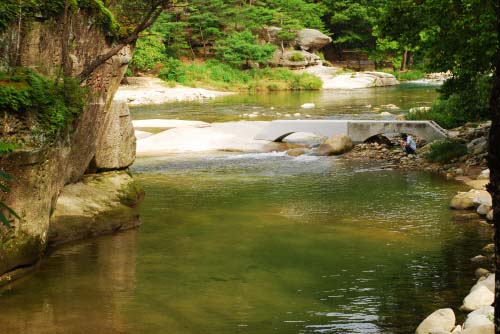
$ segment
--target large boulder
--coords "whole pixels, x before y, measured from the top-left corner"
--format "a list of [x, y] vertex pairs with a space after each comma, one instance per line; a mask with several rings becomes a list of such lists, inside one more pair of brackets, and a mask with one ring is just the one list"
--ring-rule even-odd
[[494, 307], [490, 306], [484, 306], [468, 314], [465, 322], [462, 329], [465, 329], [493, 324], [491, 319], [493, 319], [494, 313]]
[[[309, 52], [301, 50], [300, 51], [294, 50], [288, 50], [282, 51], [278, 49], [274, 53], [269, 63], [272, 66], [280, 67], [299, 68], [303, 68], [309, 66], [313, 66], [321, 64], [321, 60], [319, 56]], [[293, 59], [297, 57], [300, 59]]]
[[484, 286], [489, 289], [492, 293], [495, 293], [495, 274], [491, 274], [486, 277], [481, 277], [477, 282], [471, 289], [470, 292], [472, 292], [479, 288], [480, 286]]
[[460, 210], [470, 209], [485, 204], [483, 205], [492, 206], [492, 199], [490, 194], [488, 191], [482, 190], [473, 189], [468, 192], [461, 192], [456, 195], [452, 200], [450, 204], [451, 208], [455, 209]]
[[467, 145], [468, 152], [473, 155], [482, 154], [482, 153], [486, 153], [488, 149], [488, 141], [487, 137], [481, 137], [473, 140], [468, 144]]
[[94, 162], [96, 169], [101, 170], [123, 169], [131, 165], [135, 161], [136, 144], [136, 140], [131, 120], [129, 109], [126, 103], [122, 102], [113, 102], [108, 112], [109, 114], [106, 120], [105, 129], [106, 129], [97, 142]]
[[332, 39], [328, 36], [324, 34], [320, 31], [315, 29], [302, 29], [297, 32], [297, 36], [296, 41], [300, 48], [307, 51], [313, 52], [318, 50], [322, 48], [332, 42]]
[[465, 210], [469, 209], [474, 208], [474, 204], [473, 200], [469, 194], [465, 192], [460, 192], [460, 193], [454, 196], [451, 201], [450, 206], [452, 209], [461, 210]]
[[493, 323], [485, 325], [471, 327], [463, 330], [458, 334], [494, 334], [494, 327]]
[[416, 334], [429, 334], [435, 332], [450, 332], [455, 327], [455, 323], [456, 319], [453, 310], [449, 308], [444, 309], [440, 309], [434, 312], [422, 321], [416, 330]]
[[295, 132], [284, 138], [283, 141], [284, 142], [291, 144], [310, 146], [317, 145], [324, 141], [326, 137], [320, 136], [317, 135], [313, 133], [303, 132]]
[[325, 89], [354, 89], [375, 87], [386, 86], [398, 85], [399, 83], [397, 79], [391, 74], [380, 72], [356, 72], [358, 73], [346, 74], [341, 74], [334, 77], [325, 81], [323, 87]]
[[461, 309], [465, 311], [473, 311], [478, 309], [482, 307], [491, 305], [494, 301], [494, 294], [488, 287], [484, 285], [480, 285], [470, 292], [464, 299]]
[[126, 171], [116, 171], [96, 174], [90, 174], [85, 176], [82, 181], [65, 186], [62, 191], [50, 220], [48, 237], [49, 243], [53, 245], [83, 238], [131, 228], [139, 225], [138, 204], [142, 199], [144, 195], [143, 191]]
[[342, 134], [337, 134], [339, 135], [334, 135], [326, 140], [326, 141], [319, 146], [318, 151], [319, 155], [325, 156], [342, 154], [349, 151], [353, 148], [353, 144], [351, 139], [348, 135]]

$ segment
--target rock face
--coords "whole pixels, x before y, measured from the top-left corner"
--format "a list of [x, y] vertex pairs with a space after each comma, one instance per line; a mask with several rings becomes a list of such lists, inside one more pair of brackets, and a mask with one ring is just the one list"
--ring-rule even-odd
[[[37, 261], [47, 246], [50, 214], [55, 207], [56, 200], [64, 185], [78, 181], [86, 171], [96, 155], [98, 143], [107, 131], [106, 124], [110, 124], [110, 111], [111, 102], [131, 58], [132, 46], [126, 46], [117, 54], [96, 69], [84, 82], [88, 92], [85, 107], [72, 126], [72, 131], [55, 142], [35, 150], [20, 150], [0, 156], [0, 167], [15, 179], [10, 193], [0, 193], [0, 200], [14, 209], [23, 219], [13, 222], [13, 228], [0, 230], [0, 276], [18, 267], [31, 265]], [[30, 29], [25, 29], [20, 34], [16, 24], [11, 25], [4, 34], [0, 34], [0, 64], [7, 66], [14, 65], [10, 56], [17, 42], [23, 46], [17, 58], [23, 66], [35, 68], [43, 74], [53, 76], [60, 72], [62, 65], [62, 45], [71, 45], [67, 72], [73, 77], [80, 72], [83, 66], [112, 49], [113, 45], [96, 23], [94, 18], [87, 16], [82, 10], [72, 14], [68, 20], [69, 24], [64, 24], [61, 19], [54, 19], [44, 22], [30, 22]]]
[[[286, 50], [282, 52], [281, 50], [276, 50], [271, 58], [270, 63], [273, 66], [295, 68], [302, 68], [321, 64], [321, 60], [319, 56], [309, 52], [301, 50], [300, 51], [294, 50]], [[302, 59], [300, 60], [293, 60], [293, 58], [296, 54], [300, 54]]]
[[353, 148], [353, 144], [351, 139], [349, 136], [342, 134], [338, 135], [335, 135], [327, 139], [324, 143], [319, 146], [318, 150], [320, 155], [326, 156], [331, 155], [337, 155], [342, 154], [349, 151]]
[[[295, 31], [296, 36], [294, 41], [289, 45], [292, 47], [298, 47], [302, 50], [313, 52], [318, 50], [332, 42], [331, 38], [320, 31], [315, 29], [306, 29]], [[268, 42], [275, 44], [277, 46], [281, 46], [281, 40], [278, 35], [282, 28], [273, 26], [262, 29], [260, 33], [261, 38]]]
[[84, 176], [83, 181], [65, 186], [57, 201], [54, 213], [51, 217], [48, 238], [51, 245], [58, 244], [74, 240], [131, 228], [139, 225], [139, 218], [137, 206], [145, 194], [128, 173], [124, 171], [108, 172]]
[[318, 50], [322, 48], [328, 44], [332, 42], [332, 39], [318, 30], [312, 29], [302, 29], [297, 32], [297, 36], [296, 41], [302, 50], [313, 52]]
[[421, 324], [416, 328], [416, 334], [428, 334], [436, 332], [451, 332], [455, 325], [455, 315], [452, 309], [448, 308], [446, 309], [440, 309], [436, 311], [423, 320]]
[[103, 134], [101, 138], [97, 141], [95, 159], [95, 167], [99, 170], [123, 169], [131, 165], [135, 159], [136, 143], [134, 131], [131, 120], [129, 109], [126, 103], [120, 102], [113, 102], [110, 108], [108, 116], [106, 120], [108, 124], [104, 124], [106, 130]]
[[345, 74], [338, 75], [324, 82], [323, 89], [354, 89], [375, 87], [396, 85], [400, 83], [396, 79], [393, 75], [387, 73], [379, 72], [357, 72], [359, 73]]

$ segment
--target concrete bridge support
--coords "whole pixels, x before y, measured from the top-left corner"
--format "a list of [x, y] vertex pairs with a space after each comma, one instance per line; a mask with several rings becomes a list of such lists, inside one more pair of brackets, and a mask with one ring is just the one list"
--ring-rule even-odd
[[388, 133], [407, 133], [421, 138], [429, 142], [436, 140], [447, 138], [447, 132], [432, 121], [391, 121], [369, 120], [280, 120], [273, 121], [257, 135], [254, 139], [259, 140], [280, 141], [290, 134], [297, 132], [306, 132], [328, 137], [338, 134], [344, 134], [349, 135], [354, 143], [361, 143], [373, 136]]

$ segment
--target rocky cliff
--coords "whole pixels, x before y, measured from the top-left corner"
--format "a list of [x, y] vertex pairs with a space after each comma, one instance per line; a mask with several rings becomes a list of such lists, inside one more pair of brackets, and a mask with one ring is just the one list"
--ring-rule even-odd
[[[0, 156], [0, 169], [10, 174], [14, 179], [10, 192], [0, 194], [0, 200], [14, 209], [23, 219], [13, 219], [11, 229], [0, 225], [0, 276], [13, 270], [35, 264], [47, 246], [49, 238], [50, 219], [64, 186], [80, 181], [86, 173], [124, 169], [133, 162], [133, 156], [120, 153], [124, 151], [133, 152], [136, 144], [132, 133], [127, 128], [121, 107], [111, 109], [112, 100], [131, 58], [132, 44], [121, 49], [118, 53], [96, 68], [82, 84], [86, 91], [85, 108], [71, 124], [71, 129], [54, 141], [36, 148], [25, 147]], [[63, 20], [55, 18], [41, 22], [35, 20], [19, 30], [17, 24], [12, 24], [0, 37], [0, 67], [5, 68], [22, 65], [44, 75], [54, 77], [63, 69], [66, 75], [75, 76], [83, 70], [84, 66], [116, 46], [96, 23], [96, 19], [81, 11], [77, 10]], [[90, 233], [80, 226], [78, 231], [65, 238], [51, 230], [58, 242], [95, 234]], [[135, 207], [136, 201], [129, 199], [122, 202], [129, 208]], [[130, 217], [137, 223], [137, 216], [135, 210]], [[102, 143], [108, 144], [104, 150], [97, 149]], [[140, 198], [141, 193], [134, 188], [133, 192]], [[29, 124], [24, 124], [24, 128], [29, 128]]]

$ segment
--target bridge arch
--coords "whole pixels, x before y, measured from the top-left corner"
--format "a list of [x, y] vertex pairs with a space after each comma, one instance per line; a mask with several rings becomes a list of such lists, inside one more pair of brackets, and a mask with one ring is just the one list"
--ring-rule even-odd
[[442, 130], [439, 128], [434, 128], [433, 124], [429, 124], [425, 122], [400, 122], [396, 123], [392, 122], [378, 122], [374, 123], [364, 122], [351, 122], [349, 125], [349, 129], [348, 134], [354, 142], [363, 142], [375, 136], [386, 136], [386, 134], [393, 133], [397, 134], [402, 133], [406, 133], [412, 136], [424, 139], [429, 142], [439, 138], [436, 137], [447, 137], [443, 130], [443, 136], [437, 136]]
[[281, 141], [286, 137], [295, 132], [306, 132], [328, 137], [338, 134], [344, 134], [349, 135], [354, 143], [361, 143], [373, 136], [386, 133], [407, 133], [423, 139], [428, 142], [447, 137], [447, 133], [435, 123], [430, 121], [391, 121], [369, 120], [278, 120], [271, 123], [254, 137], [258, 140]]

